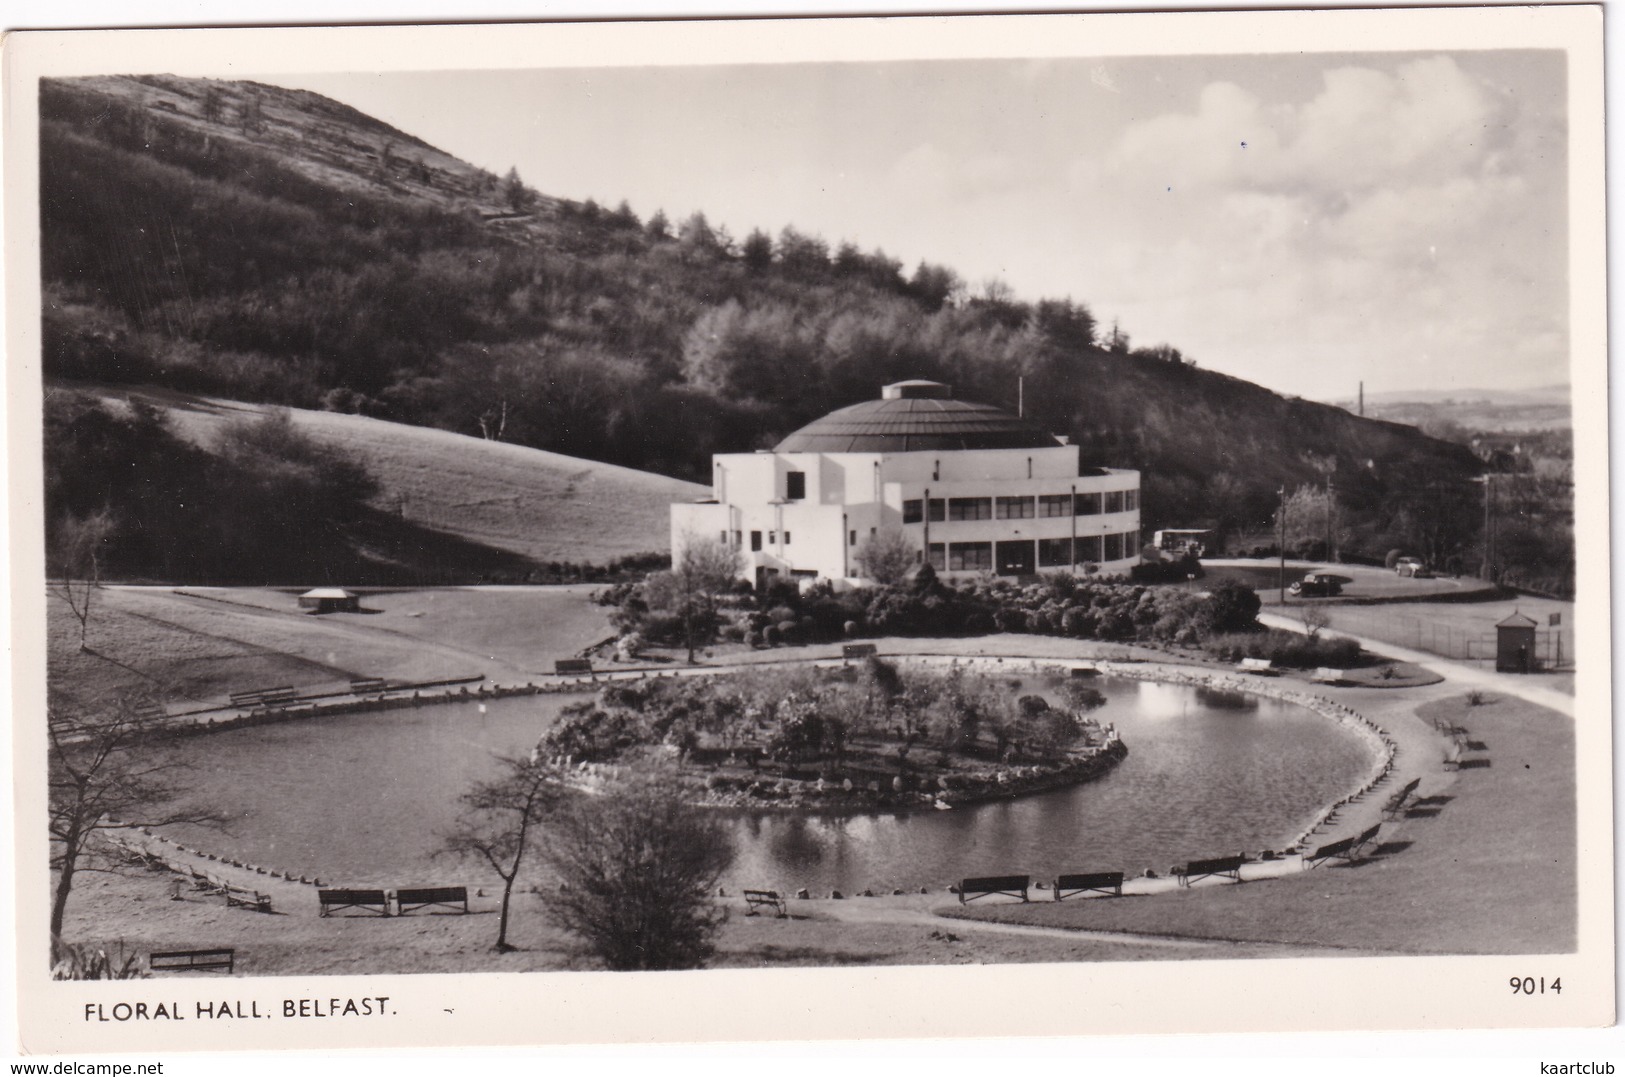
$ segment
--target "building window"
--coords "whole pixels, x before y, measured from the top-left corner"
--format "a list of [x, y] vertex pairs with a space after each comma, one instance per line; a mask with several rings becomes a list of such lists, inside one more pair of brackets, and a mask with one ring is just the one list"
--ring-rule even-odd
[[775, 531], [769, 531], [768, 534], [767, 542], [769, 546], [777, 545], [777, 537]]
[[856, 530], [851, 530], [849, 533], [849, 546], [855, 546], [857, 541], [857, 534]]
[[1070, 538], [1038, 539], [1038, 562], [1040, 567], [1059, 567], [1072, 565], [1072, 543]]
[[1092, 563], [1099, 563], [1102, 559], [1102, 540], [1100, 536], [1078, 537], [1075, 547], [1075, 563], [1079, 564]]
[[787, 530], [783, 534], [783, 544], [787, 546], [791, 544], [791, 532]]
[[733, 533], [733, 544], [736, 548], [742, 544], [742, 532], [736, 529]]
[[913, 524], [922, 522], [924, 514], [922, 501], [918, 499], [903, 501], [903, 524]]
[[1075, 501], [1075, 514], [1080, 516], [1101, 514], [1101, 495], [1097, 493], [1076, 494]]
[[980, 498], [952, 498], [948, 500], [949, 520], [954, 521], [987, 520], [992, 519], [992, 498], [984, 497]]
[[933, 569], [940, 572], [946, 570], [946, 560], [945, 547], [943, 543], [930, 543], [928, 553], [929, 563]]
[[992, 544], [988, 542], [949, 543], [949, 557], [948, 566], [949, 570], [958, 571], [972, 570], [979, 571], [991, 571], [993, 564]]
[[929, 499], [927, 508], [928, 518], [930, 522], [940, 522], [944, 521], [946, 512], [946, 504], [944, 499], [939, 498]]
[[750, 548], [753, 552], [762, 550], [762, 531], [753, 529], [750, 533]]
[[727, 530], [722, 530], [720, 540], [723, 545], [727, 545], [729, 541], [729, 534]]
[[1063, 517], [1073, 514], [1072, 496], [1068, 494], [1062, 495], [1043, 495], [1039, 497], [1039, 517]]
[[805, 472], [791, 471], [786, 473], [786, 500], [800, 500], [805, 498]]
[[1104, 561], [1116, 561], [1123, 559], [1123, 537], [1121, 533], [1104, 535]]
[[1034, 517], [1034, 500], [1032, 496], [1019, 497], [1002, 497], [997, 497], [997, 519], [1028, 519]]
[[1124, 511], [1124, 496], [1122, 491], [1109, 491], [1104, 494], [1105, 500], [1104, 511], [1109, 514]]
[[1139, 491], [1136, 489], [1131, 489], [1123, 492], [1124, 503], [1123, 507], [1125, 511], [1133, 511], [1138, 509], [1139, 505]]

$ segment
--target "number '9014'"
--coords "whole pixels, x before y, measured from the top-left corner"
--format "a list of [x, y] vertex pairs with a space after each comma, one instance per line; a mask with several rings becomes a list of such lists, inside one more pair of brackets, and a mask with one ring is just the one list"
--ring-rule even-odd
[[1508, 979], [1513, 994], [1532, 995], [1551, 993], [1560, 995], [1562, 991], [1561, 977], [1555, 978], [1549, 982], [1543, 977], [1519, 977], [1515, 976]]

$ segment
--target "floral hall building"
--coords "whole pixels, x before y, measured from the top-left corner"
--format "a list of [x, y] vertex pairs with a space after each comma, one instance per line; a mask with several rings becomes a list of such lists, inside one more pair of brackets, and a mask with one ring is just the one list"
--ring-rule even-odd
[[954, 399], [947, 384], [914, 380], [884, 386], [881, 397], [838, 410], [795, 431], [771, 450], [713, 456], [712, 497], [673, 505], [671, 515], [674, 557], [693, 539], [718, 539], [743, 551], [740, 574], [759, 587], [775, 576], [853, 580], [860, 576], [857, 555], [865, 540], [885, 530], [899, 530], [940, 575], [952, 578], [988, 573], [1016, 577], [1048, 571], [1123, 573], [1140, 561], [1139, 472], [1080, 466], [1079, 449], [1026, 420], [989, 405]]

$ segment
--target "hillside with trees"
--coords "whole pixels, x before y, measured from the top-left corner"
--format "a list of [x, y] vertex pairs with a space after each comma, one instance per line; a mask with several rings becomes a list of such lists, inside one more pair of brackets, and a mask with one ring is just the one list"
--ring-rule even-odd
[[1015, 408], [1020, 379], [1029, 416], [1081, 446], [1084, 463], [1143, 469], [1145, 526], [1269, 529], [1281, 490], [1335, 480], [1341, 551], [1380, 558], [1391, 547], [1476, 564], [1482, 464], [1469, 449], [1202, 369], [1172, 346], [1138, 347], [1074, 299], [1020, 300], [996, 282], [969, 289], [949, 267], [899, 260], [783, 227], [735, 238], [696, 211], [678, 220], [542, 196], [514, 172], [499, 178], [321, 96], [251, 83], [148, 77], [45, 81], [40, 91], [45, 367], [46, 377], [172, 389], [386, 418], [706, 482], [711, 453], [766, 447], [810, 419], [876, 394], [881, 383], [918, 376], [950, 382], [957, 395]]

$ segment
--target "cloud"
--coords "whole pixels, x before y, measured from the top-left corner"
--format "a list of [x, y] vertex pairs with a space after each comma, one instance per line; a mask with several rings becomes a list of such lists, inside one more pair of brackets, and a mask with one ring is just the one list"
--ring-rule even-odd
[[1204, 86], [1190, 110], [1160, 114], [1128, 125], [1104, 151], [1079, 157], [1068, 173], [1078, 202], [1112, 209], [1081, 211], [1108, 233], [1097, 248], [1093, 298], [1105, 317], [1121, 314], [1126, 327], [1153, 340], [1167, 340], [1223, 369], [1307, 395], [1324, 382], [1326, 363], [1381, 372], [1376, 379], [1473, 380], [1474, 364], [1566, 361], [1563, 243], [1543, 233], [1551, 222], [1533, 210], [1555, 187], [1514, 145], [1531, 134], [1515, 103], [1444, 56], [1406, 61], [1389, 70], [1350, 65], [1326, 70], [1315, 96], [1297, 103], [1270, 102], [1232, 81]]

